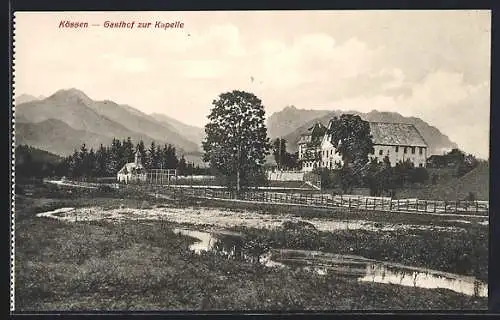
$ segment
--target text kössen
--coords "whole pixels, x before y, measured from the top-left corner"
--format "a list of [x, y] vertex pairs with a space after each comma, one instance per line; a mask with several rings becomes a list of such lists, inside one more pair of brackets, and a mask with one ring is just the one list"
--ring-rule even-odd
[[[137, 28], [146, 29], [150, 28], [163, 29], [169, 29], [184, 28], [184, 23], [179, 21], [169, 22], [158, 21], [154, 22], [138, 22], [134, 21], [128, 22], [123, 21], [115, 22], [110, 21], [106, 21], [102, 24], [91, 24], [90, 26], [102, 26], [109, 29], [130, 29]], [[89, 28], [89, 24], [88, 22], [71, 21], [67, 20], [62, 20], [59, 24], [59, 28]]]

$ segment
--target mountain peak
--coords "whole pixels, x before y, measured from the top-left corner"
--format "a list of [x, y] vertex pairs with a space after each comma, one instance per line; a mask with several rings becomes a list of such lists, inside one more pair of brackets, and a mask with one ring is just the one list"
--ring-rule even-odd
[[286, 110], [291, 111], [290, 109], [286, 108], [280, 112], [274, 113], [267, 121], [268, 131], [271, 138], [282, 137], [288, 141], [288, 147], [292, 150], [297, 150], [296, 143], [301, 135], [314, 125], [318, 121], [325, 126], [331, 118], [344, 114], [355, 114], [360, 116], [363, 120], [373, 122], [408, 123], [414, 125], [429, 145], [429, 150], [430, 154], [441, 154], [442, 148], [449, 149], [457, 145], [453, 142], [437, 129], [418, 117], [406, 117], [397, 112], [372, 110], [366, 113], [357, 111], [335, 110], [314, 110], [298, 109], [294, 112], [282, 112]]
[[23, 93], [15, 97], [15, 103], [16, 105], [19, 104], [32, 101], [40, 100], [40, 99], [32, 95]]
[[63, 89], [59, 90], [49, 97], [49, 99], [54, 99], [59, 100], [62, 102], [73, 102], [82, 103], [86, 105], [92, 104], [93, 100], [87, 96], [84, 92], [78, 89], [74, 88], [70, 88], [68, 89]]

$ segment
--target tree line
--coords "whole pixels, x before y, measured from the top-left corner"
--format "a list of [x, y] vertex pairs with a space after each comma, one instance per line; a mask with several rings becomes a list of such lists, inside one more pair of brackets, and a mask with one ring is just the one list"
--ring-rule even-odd
[[109, 177], [116, 176], [117, 172], [126, 164], [135, 160], [135, 152], [137, 151], [140, 156], [143, 166], [147, 169], [157, 168], [170, 169], [178, 169], [177, 175], [208, 174], [208, 170], [194, 165], [194, 163], [186, 161], [185, 156], [178, 157], [176, 153], [176, 148], [170, 144], [158, 145], [153, 141], [147, 148], [142, 140], [134, 146], [131, 138], [121, 140], [114, 138], [110, 145], [106, 146], [102, 144], [95, 150], [92, 148], [88, 148], [86, 144], [82, 144], [79, 149], [75, 149], [72, 154], [57, 161], [47, 162], [40, 159], [33, 161], [33, 148], [29, 148], [25, 146], [19, 146], [16, 150], [16, 167], [19, 173], [29, 176], [66, 176], [75, 178], [78, 177]]
[[272, 147], [273, 155], [278, 169], [283, 170], [299, 170], [300, 166], [298, 156], [298, 152], [292, 153], [287, 151], [287, 143], [286, 139], [280, 138], [276, 138], [273, 142]]

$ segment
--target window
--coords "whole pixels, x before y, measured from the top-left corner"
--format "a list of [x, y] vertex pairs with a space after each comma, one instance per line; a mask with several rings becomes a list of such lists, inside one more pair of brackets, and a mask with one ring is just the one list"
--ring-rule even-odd
[[415, 154], [415, 147], [411, 147], [412, 154]]
[[379, 150], [379, 154], [380, 156], [383, 155], [383, 150]]
[[396, 153], [399, 152], [399, 146], [395, 146], [395, 151]]
[[407, 151], [407, 147], [404, 147], [404, 152], [406, 155]]
[[420, 162], [419, 167], [423, 167], [423, 164], [421, 163]]
[[333, 150], [330, 150], [330, 155], [333, 155]]
[[421, 147], [419, 149], [419, 154], [422, 155], [423, 153], [423, 149], [425, 148]]

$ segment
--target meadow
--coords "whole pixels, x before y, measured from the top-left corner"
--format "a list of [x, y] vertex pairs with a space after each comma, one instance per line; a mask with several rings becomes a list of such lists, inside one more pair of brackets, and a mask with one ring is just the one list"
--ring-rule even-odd
[[488, 226], [477, 223], [477, 219], [459, 222], [444, 217], [363, 211], [329, 210], [282, 206], [254, 205], [243, 203], [237, 205], [213, 200], [187, 199], [159, 199], [135, 190], [66, 190], [43, 185], [35, 188], [32, 196], [19, 196], [16, 201], [16, 311], [56, 310], [311, 310], [430, 309], [479, 309], [487, 307], [487, 298], [470, 296], [443, 289], [427, 289], [388, 284], [359, 282], [355, 279], [334, 274], [321, 275], [301, 269], [285, 268], [271, 268], [243, 259], [229, 259], [225, 255], [212, 251], [196, 254], [188, 248], [197, 240], [172, 231], [180, 226], [201, 229], [219, 227], [200, 216], [198, 225], [181, 224], [174, 219], [150, 220], [146, 218], [73, 222], [36, 217], [37, 213], [64, 207], [99, 207], [105, 209], [127, 208], [139, 211], [153, 209], [197, 210], [204, 213], [203, 208], [217, 209], [234, 220], [240, 214], [268, 215], [285, 220], [310, 219], [317, 225], [332, 219], [369, 221], [373, 224], [407, 224], [458, 229], [449, 231], [422, 228], [409, 231], [344, 230], [323, 231], [312, 228], [253, 228], [240, 223], [225, 229], [246, 235], [245, 239], [264, 247], [317, 250], [328, 252], [354, 254], [373, 259], [389, 261], [476, 277], [481, 280], [487, 280]]

